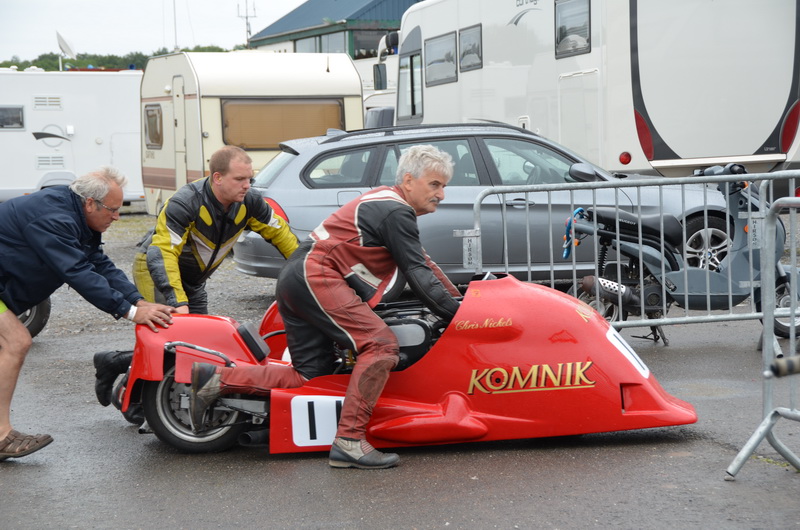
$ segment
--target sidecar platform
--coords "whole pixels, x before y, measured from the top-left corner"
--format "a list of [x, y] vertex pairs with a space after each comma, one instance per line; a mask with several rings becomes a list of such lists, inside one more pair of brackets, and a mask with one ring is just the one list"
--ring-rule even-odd
[[[471, 282], [455, 319], [427, 354], [403, 371], [393, 372], [376, 406], [368, 428], [369, 441], [376, 447], [392, 447], [559, 436], [668, 426], [695, 423], [697, 419], [693, 406], [668, 394], [625, 340], [597, 313], [581, 301], [552, 289], [504, 277], [499, 279]], [[333, 439], [349, 375], [333, 375], [313, 379], [301, 388], [272, 390], [270, 409], [270, 453], [327, 451]]]

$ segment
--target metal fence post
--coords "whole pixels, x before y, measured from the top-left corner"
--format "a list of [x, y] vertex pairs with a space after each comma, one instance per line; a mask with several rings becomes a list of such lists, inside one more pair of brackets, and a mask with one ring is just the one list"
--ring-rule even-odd
[[[772, 430], [781, 417], [800, 422], [800, 412], [792, 408], [783, 407], [773, 408], [774, 380], [770, 368], [775, 359], [783, 355], [774, 333], [775, 307], [775, 289], [770, 287], [775, 285], [776, 278], [775, 273], [776, 265], [774, 252], [764, 251], [761, 255], [762, 279], [763, 337], [762, 359], [763, 381], [763, 420], [726, 470], [725, 480], [734, 480], [736, 475], [761, 442], [766, 438], [775, 450], [796, 468], [800, 471], [800, 458], [780, 441]], [[765, 218], [764, 235], [764, 242], [767, 247], [774, 242], [778, 215], [782, 208], [800, 209], [800, 198], [783, 198], [775, 201], [769, 209]], [[796, 297], [796, 278], [793, 278], [791, 284], [791, 296]]]

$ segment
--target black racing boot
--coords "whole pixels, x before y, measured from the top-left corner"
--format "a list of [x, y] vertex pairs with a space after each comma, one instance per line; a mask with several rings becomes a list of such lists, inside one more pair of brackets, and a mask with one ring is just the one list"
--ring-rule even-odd
[[[124, 418], [130, 423], [141, 426], [144, 423], [145, 419], [142, 405], [138, 403], [129, 403], [128, 410], [124, 412], [121, 412]], [[126, 389], [128, 378], [128, 373], [114, 386], [111, 396], [111, 402], [117, 409], [121, 411], [123, 395]]]
[[399, 460], [399, 455], [392, 453], [383, 453], [377, 450], [365, 439], [358, 440], [339, 437], [336, 437], [332, 445], [329, 456], [329, 466], [337, 468], [382, 469], [392, 467], [398, 464]]
[[130, 365], [133, 357], [133, 350], [127, 350], [123, 351], [117, 350], [111, 351], [99, 352], [94, 355], [93, 361], [96, 371], [96, 377], [95, 388], [97, 399], [102, 406], [108, 406], [111, 402], [112, 386], [119, 375], [125, 373]]

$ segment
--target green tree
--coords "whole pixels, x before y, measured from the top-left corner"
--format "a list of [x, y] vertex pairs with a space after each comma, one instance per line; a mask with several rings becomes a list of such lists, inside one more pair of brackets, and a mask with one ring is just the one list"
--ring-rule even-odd
[[[78, 54], [76, 59], [62, 58], [63, 69], [86, 69], [90, 67], [97, 69], [144, 69], [148, 58], [153, 56], [169, 54], [171, 51], [163, 47], [150, 54], [139, 52], [132, 52], [122, 57], [115, 55], [103, 55], [84, 53]], [[53, 53], [46, 53], [32, 60], [22, 60], [17, 56], [13, 56], [7, 61], [0, 61], [0, 68], [16, 66], [21, 71], [31, 66], [35, 66], [48, 71], [59, 71], [59, 54]], [[203, 52], [223, 52], [228, 50], [214, 45], [207, 46], [196, 46], [192, 48], [184, 48], [180, 51]], [[234, 49], [245, 49], [238, 46]]]

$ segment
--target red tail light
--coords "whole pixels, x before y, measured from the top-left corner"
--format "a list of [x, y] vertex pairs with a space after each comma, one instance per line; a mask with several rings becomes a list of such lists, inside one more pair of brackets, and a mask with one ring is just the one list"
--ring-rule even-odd
[[289, 223], [288, 217], [282, 207], [275, 201], [269, 198], [264, 198], [265, 202], [271, 207], [274, 213], [283, 219], [288, 223]]
[[654, 156], [654, 151], [651, 131], [649, 129], [645, 120], [638, 111], [635, 111], [635, 120], [639, 141], [647, 160], [653, 160]]
[[796, 101], [787, 114], [782, 125], [780, 135], [780, 148], [782, 153], [787, 153], [795, 139], [800, 119], [800, 101]]
[[632, 160], [632, 156], [629, 152], [625, 151], [626, 152], [622, 152], [619, 156], [619, 159], [620, 163], [624, 165], [628, 165], [631, 161]]

